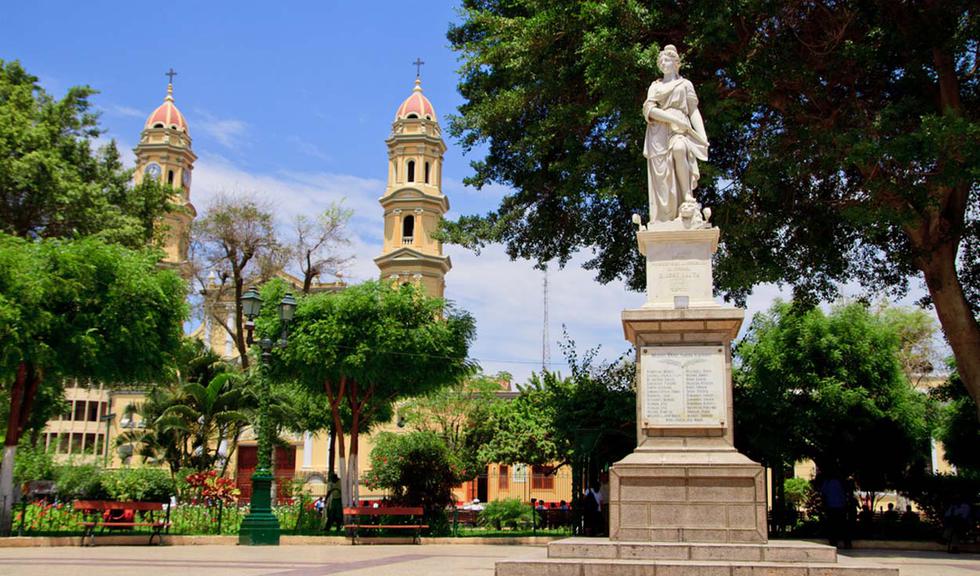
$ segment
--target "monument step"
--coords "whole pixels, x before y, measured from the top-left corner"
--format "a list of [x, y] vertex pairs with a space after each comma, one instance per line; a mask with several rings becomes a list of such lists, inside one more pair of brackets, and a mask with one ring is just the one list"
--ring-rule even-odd
[[899, 569], [824, 563], [742, 562], [732, 561], [583, 559], [550, 558], [538, 560], [504, 560], [496, 563], [495, 576], [899, 576]]
[[589, 538], [575, 537], [551, 542], [548, 547], [548, 558], [616, 559], [621, 560], [695, 560], [793, 563], [805, 562], [834, 564], [837, 560], [836, 548], [826, 545], [801, 541], [772, 541], [762, 544], [651, 542], [612, 541], [605, 538]]

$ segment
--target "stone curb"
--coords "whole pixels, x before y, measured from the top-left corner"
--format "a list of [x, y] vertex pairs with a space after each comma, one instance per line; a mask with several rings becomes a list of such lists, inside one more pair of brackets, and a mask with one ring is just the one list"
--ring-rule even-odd
[[[512, 545], [545, 546], [551, 541], [567, 537], [563, 536], [547, 537], [478, 537], [456, 538], [449, 537], [429, 538], [422, 537], [422, 544], [439, 545], [449, 544], [462, 545]], [[25, 537], [0, 538], [0, 548], [61, 547], [81, 547], [81, 536], [39, 537]], [[230, 545], [238, 545], [238, 535], [201, 535], [195, 536], [173, 535], [163, 535], [163, 546]], [[297, 536], [287, 535], [281, 537], [281, 545], [350, 545], [350, 539], [343, 536]], [[95, 535], [96, 546], [147, 546], [148, 535]], [[411, 538], [361, 538], [359, 544], [411, 544]]]
[[[529, 537], [422, 537], [422, 544], [439, 545], [520, 545], [540, 547], [556, 540], [567, 538], [567, 536], [533, 536]], [[892, 550], [946, 552], [946, 545], [938, 542], [922, 541], [857, 540], [853, 542], [853, 550]], [[57, 547], [80, 547], [81, 536], [62, 536], [58, 537], [14, 537], [0, 538], [0, 548]], [[212, 535], [185, 536], [181, 535], [164, 535], [163, 546], [236, 545], [239, 537], [233, 535], [222, 536]], [[349, 538], [341, 536], [282, 536], [280, 544], [289, 546], [316, 545], [350, 545]], [[146, 545], [148, 535], [105, 535], [96, 537], [96, 546], [111, 545]], [[390, 544], [411, 543], [411, 538], [392, 538], [372, 539], [362, 538], [362, 544]], [[980, 553], [980, 545], [961, 545], [961, 551], [965, 553]], [[826, 544], [825, 540], [804, 540], [811, 543]]]

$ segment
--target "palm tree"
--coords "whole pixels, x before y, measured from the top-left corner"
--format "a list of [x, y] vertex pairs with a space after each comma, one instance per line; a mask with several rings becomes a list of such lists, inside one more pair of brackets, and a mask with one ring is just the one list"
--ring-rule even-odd
[[249, 423], [249, 416], [244, 401], [244, 379], [241, 374], [234, 372], [224, 372], [211, 379], [206, 386], [195, 382], [186, 383], [181, 386], [176, 401], [165, 409], [154, 424], [162, 431], [172, 431], [185, 434], [185, 455], [187, 467], [200, 471], [213, 469], [218, 463], [222, 463], [222, 473], [226, 469], [228, 457], [236, 448], [242, 429]]
[[171, 377], [171, 384], [158, 386], [150, 390], [144, 403], [133, 410], [140, 415], [143, 427], [126, 431], [117, 438], [116, 446], [127, 445], [137, 447], [136, 453], [146, 462], [166, 462], [175, 477], [180, 470], [187, 468], [196, 471], [210, 470], [220, 464], [222, 475], [226, 472], [229, 457], [237, 447], [242, 431], [249, 421], [244, 377], [199, 341], [188, 339], [178, 354], [176, 369]]

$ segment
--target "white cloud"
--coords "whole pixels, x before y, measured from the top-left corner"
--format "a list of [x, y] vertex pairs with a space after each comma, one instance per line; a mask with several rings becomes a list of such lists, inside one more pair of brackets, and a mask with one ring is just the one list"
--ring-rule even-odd
[[240, 147], [244, 144], [242, 137], [245, 133], [248, 126], [246, 122], [236, 119], [220, 119], [205, 111], [199, 110], [194, 110], [198, 116], [191, 124], [196, 130], [200, 130], [209, 135], [226, 148], [233, 149]]
[[130, 117], [134, 117], [143, 118], [147, 116], [147, 114], [141, 110], [123, 105], [114, 104], [103, 110], [115, 116]]
[[[483, 250], [479, 256], [452, 245], [446, 248], [455, 266], [447, 277], [446, 296], [473, 314], [477, 322], [478, 336], [471, 353], [487, 372], [506, 371], [514, 375], [514, 382], [524, 382], [531, 373], [541, 370], [543, 323], [543, 273], [527, 261], [511, 261], [501, 246], [492, 246]], [[580, 350], [600, 346], [600, 358], [612, 360], [630, 348], [623, 336], [620, 318], [621, 310], [642, 306], [644, 295], [628, 291], [622, 281], [601, 285], [594, 281], [592, 273], [582, 268], [585, 257], [575, 257], [563, 270], [549, 269], [549, 321], [548, 325], [551, 368], [568, 373], [559, 346], [563, 324]]]
[[[452, 258], [453, 268], [446, 277], [446, 297], [474, 315], [477, 323], [477, 336], [470, 353], [488, 373], [507, 371], [513, 375], [515, 384], [524, 382], [531, 373], [541, 369], [543, 317], [543, 273], [525, 261], [512, 262], [501, 246], [488, 246], [478, 255], [457, 246], [445, 246], [445, 252]], [[347, 250], [356, 257], [345, 278], [351, 284], [374, 278], [379, 274], [372, 259], [381, 254], [383, 227], [382, 210], [377, 201], [384, 189], [384, 180], [326, 172], [283, 172], [275, 174], [256, 174], [245, 171], [221, 156], [204, 153], [195, 166], [191, 199], [201, 214], [217, 193], [243, 193], [269, 199], [278, 213], [280, 225], [286, 234], [295, 214], [315, 214], [334, 201], [341, 201], [355, 213], [350, 224], [351, 245]], [[620, 280], [602, 286], [594, 280], [593, 272], [582, 268], [587, 256], [579, 253], [561, 270], [549, 270], [549, 343], [552, 369], [568, 373], [559, 345], [563, 324], [580, 351], [600, 345], [599, 359], [612, 360], [630, 348], [624, 337], [620, 318], [622, 310], [640, 307], [646, 298], [643, 294], [629, 291]], [[743, 335], [754, 313], [767, 309], [777, 297], [790, 299], [790, 289], [767, 284], [758, 286], [747, 301]]]

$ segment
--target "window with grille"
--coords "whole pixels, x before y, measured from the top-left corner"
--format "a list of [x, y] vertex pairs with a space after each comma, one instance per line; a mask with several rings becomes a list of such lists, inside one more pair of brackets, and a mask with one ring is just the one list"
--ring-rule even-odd
[[554, 489], [554, 480], [553, 467], [547, 466], [534, 465], [532, 468], [532, 489], [549, 490]]

